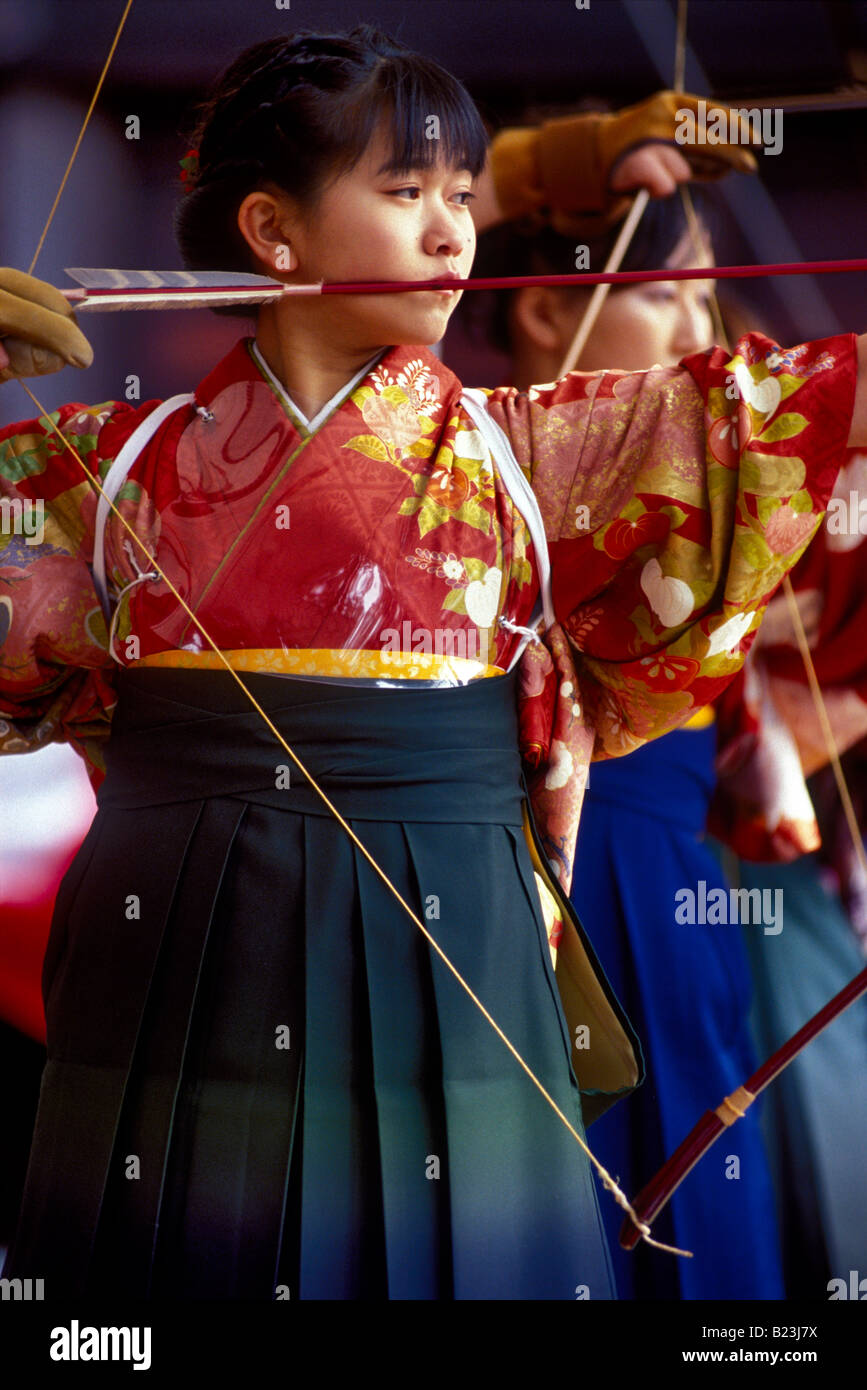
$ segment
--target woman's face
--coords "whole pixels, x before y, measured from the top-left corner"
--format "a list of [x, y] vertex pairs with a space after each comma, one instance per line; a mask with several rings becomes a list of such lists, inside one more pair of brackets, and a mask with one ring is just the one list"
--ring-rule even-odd
[[[657, 364], [664, 366], [675, 365], [684, 355], [711, 347], [714, 339], [710, 302], [714, 284], [712, 280], [641, 283], [620, 289], [609, 294], [578, 365], [583, 372], [608, 368], [642, 370]], [[665, 265], [672, 268], [689, 268], [713, 264], [712, 252], [705, 242], [700, 259], [695, 258], [691, 236], [686, 231]], [[576, 328], [583, 312], [584, 305], [575, 318]]]
[[[355, 168], [326, 188], [309, 219], [292, 216], [287, 229], [300, 263], [288, 281], [415, 280], [468, 275], [475, 252], [475, 230], [469, 206], [473, 181], [469, 172], [439, 164], [401, 174], [382, 171], [391, 156], [391, 145], [380, 130]], [[440, 340], [462, 292], [421, 291], [380, 295], [335, 296], [316, 301], [345, 346], [376, 348], [397, 343], [429, 345]]]

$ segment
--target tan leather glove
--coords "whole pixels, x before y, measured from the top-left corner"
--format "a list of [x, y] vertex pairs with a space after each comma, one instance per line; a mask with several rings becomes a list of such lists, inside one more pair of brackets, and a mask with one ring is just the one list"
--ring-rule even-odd
[[648, 142], [672, 143], [688, 161], [696, 179], [717, 179], [729, 171], [754, 172], [758, 164], [748, 148], [752, 132], [740, 116], [731, 118], [738, 141], [711, 145], [676, 144], [677, 111], [692, 110], [697, 130], [700, 98], [672, 91], [666, 91], [617, 113], [591, 113], [554, 119], [537, 127], [504, 129], [492, 140], [490, 164], [498, 199], [506, 220], [535, 217], [565, 235], [598, 233], [621, 219], [629, 208], [632, 196], [609, 191], [610, 178], [617, 163], [636, 146]]
[[17, 270], [0, 267], [0, 346], [9, 360], [0, 367], [0, 383], [15, 377], [25, 378], [55, 372], [68, 365], [88, 367], [93, 359], [92, 348], [77, 326], [71, 306], [55, 287]]

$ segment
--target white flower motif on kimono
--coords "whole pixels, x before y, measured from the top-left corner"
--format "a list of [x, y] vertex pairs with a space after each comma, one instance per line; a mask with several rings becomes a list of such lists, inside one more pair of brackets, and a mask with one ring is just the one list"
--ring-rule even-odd
[[413, 359], [395, 376], [382, 366], [371, 373], [371, 379], [377, 392], [380, 393], [390, 386], [399, 386], [406, 394], [413, 409], [432, 418], [441, 410], [439, 381], [431, 375], [426, 365], [420, 359]]
[[464, 587], [468, 578], [464, 562], [452, 552], [442, 552], [416, 547], [415, 555], [404, 555], [405, 561], [415, 568], [425, 570], [439, 578], [444, 578], [449, 588]]
[[664, 575], [658, 560], [653, 558], [646, 562], [642, 570], [640, 583], [652, 610], [666, 628], [675, 627], [689, 616], [694, 606], [694, 596], [688, 584], [672, 576]]
[[579, 610], [581, 617], [574, 615], [567, 621], [566, 628], [573, 643], [578, 650], [583, 650], [586, 639], [598, 625], [603, 614], [603, 609], [599, 607], [591, 609], [585, 607]]
[[84, 426], [89, 423], [94, 427], [93, 432], [97, 433], [102, 426], [109, 417], [112, 412], [108, 409], [104, 409], [96, 414], [86, 411], [82, 412], [70, 421], [70, 425], [79, 425]]
[[476, 430], [458, 430], [455, 435], [454, 444], [454, 453], [456, 457], [484, 461], [488, 458], [487, 450], [480, 432]]
[[754, 612], [738, 613], [715, 629], [709, 638], [709, 643], [706, 656], [712, 656], [724, 652], [733, 655], [752, 623], [755, 616]]
[[400, 458], [404, 449], [409, 447], [421, 438], [422, 430], [419, 424], [416, 411], [405, 401], [395, 405], [380, 396], [363, 400], [361, 412], [365, 422], [375, 435], [394, 451], [395, 458]]
[[605, 690], [599, 707], [598, 724], [599, 735], [603, 746], [607, 752], [617, 754], [640, 747], [645, 740], [635, 736], [627, 726], [621, 708], [609, 692]]
[[467, 586], [464, 594], [467, 614], [478, 627], [487, 628], [492, 624], [496, 615], [502, 579], [502, 572], [499, 568], [490, 567], [482, 580], [475, 579]]
[[545, 788], [549, 790], [555, 790], [566, 786], [574, 772], [574, 761], [570, 750], [561, 740], [553, 739], [551, 746], [550, 764], [545, 779]]
[[746, 363], [739, 363], [735, 369], [734, 375], [741, 398], [757, 412], [766, 416], [773, 415], [780, 403], [782, 394], [779, 380], [774, 376], [769, 376], [760, 381], [755, 381]]

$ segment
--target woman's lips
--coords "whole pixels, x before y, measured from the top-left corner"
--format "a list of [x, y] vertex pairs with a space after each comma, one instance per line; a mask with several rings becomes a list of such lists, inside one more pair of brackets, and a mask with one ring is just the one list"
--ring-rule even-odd
[[[452, 272], [443, 275], [436, 278], [444, 282], [461, 279], [456, 273]], [[456, 289], [449, 289], [441, 288], [433, 292], [441, 295], [452, 296], [460, 292]]]

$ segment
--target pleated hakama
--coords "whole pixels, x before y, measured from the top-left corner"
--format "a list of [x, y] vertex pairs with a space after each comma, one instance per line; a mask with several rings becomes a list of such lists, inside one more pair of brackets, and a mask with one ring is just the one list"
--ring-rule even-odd
[[[123, 673], [98, 814], [60, 892], [44, 967], [48, 1052], [20, 1222], [4, 1274], [45, 1278], [46, 1298], [251, 1299], [561, 1299], [614, 1297], [591, 1169], [575, 1142], [451, 974], [225, 673], [140, 671]], [[521, 822], [521, 781], [512, 675], [445, 690], [386, 690], [246, 675], [248, 687], [581, 1133], [580, 1098]]]

